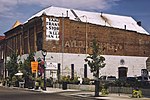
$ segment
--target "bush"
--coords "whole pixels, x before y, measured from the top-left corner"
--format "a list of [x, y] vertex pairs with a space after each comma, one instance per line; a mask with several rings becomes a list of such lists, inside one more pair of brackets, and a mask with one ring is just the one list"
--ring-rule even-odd
[[83, 79], [82, 84], [87, 85], [91, 84], [90, 83], [90, 79], [88, 78], [83, 78], [82, 81]]
[[60, 83], [63, 84], [61, 83], [66, 82], [68, 84], [79, 84], [80, 82], [78, 79], [78, 77], [74, 77], [74, 79], [71, 79], [69, 75], [67, 76], [62, 76]]
[[41, 80], [40, 86], [42, 90], [43, 88], [44, 90], [44, 80]]
[[68, 76], [62, 76], [60, 82], [61, 85], [64, 81], [65, 82], [69, 83], [70, 79], [70, 77]]
[[108, 87], [107, 89], [104, 85], [103, 87], [102, 85], [101, 90], [102, 95], [108, 95], [109, 94]]
[[34, 78], [30, 76], [29, 77], [26, 81], [27, 85], [29, 89], [33, 89], [35, 84], [34, 83]]
[[4, 78], [2, 81], [2, 85], [5, 86], [6, 84], [6, 80]]
[[17, 86], [17, 78], [18, 77], [14, 76], [12, 78], [12, 84], [13, 86]]
[[120, 79], [116, 80], [114, 84], [112, 85], [115, 86], [123, 87], [121, 86], [126, 87], [135, 87], [146, 88], [150, 88], [150, 83], [146, 81], [139, 81], [135, 80], [131, 81], [127, 80], [118, 80]]
[[48, 87], [53, 87], [53, 78], [51, 76], [48, 80], [47, 78], [46, 85]]
[[74, 84], [79, 84], [80, 82], [78, 79], [78, 77], [73, 77], [75, 78], [71, 80], [71, 83]]
[[134, 89], [132, 92], [132, 97], [137, 98], [141, 98], [142, 96], [142, 91], [138, 89]]

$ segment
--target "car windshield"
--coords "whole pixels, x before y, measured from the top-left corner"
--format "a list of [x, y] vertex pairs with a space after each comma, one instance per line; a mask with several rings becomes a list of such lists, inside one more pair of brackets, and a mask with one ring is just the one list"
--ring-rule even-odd
[[114, 76], [109, 76], [108, 75], [107, 80], [116, 80], [116, 77]]
[[148, 77], [143, 77], [142, 79], [142, 76], [137, 77], [138, 80], [148, 80]]
[[100, 80], [106, 80], [106, 76], [102, 76], [101, 75]]

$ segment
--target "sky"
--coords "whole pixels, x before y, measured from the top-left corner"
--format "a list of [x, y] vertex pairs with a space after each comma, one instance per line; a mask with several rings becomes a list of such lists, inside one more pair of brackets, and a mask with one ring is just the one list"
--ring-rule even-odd
[[120, 15], [125, 16], [129, 16], [133, 17], [136, 21], [141, 21], [142, 23], [142, 27], [147, 31], [150, 33], [150, 5], [150, 0], [0, 0], [0, 35], [4, 35], [3, 33], [9, 30], [17, 20], [18, 20], [23, 23], [33, 15], [40, 11], [41, 10], [50, 6], [63, 7], [73, 9], [83, 10], [97, 12], [102, 12], [110, 14]]

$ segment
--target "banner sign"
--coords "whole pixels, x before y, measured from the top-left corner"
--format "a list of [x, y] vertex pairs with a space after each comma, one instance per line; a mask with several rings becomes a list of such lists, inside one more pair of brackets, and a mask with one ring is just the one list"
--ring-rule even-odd
[[59, 19], [57, 18], [46, 18], [46, 40], [59, 40]]

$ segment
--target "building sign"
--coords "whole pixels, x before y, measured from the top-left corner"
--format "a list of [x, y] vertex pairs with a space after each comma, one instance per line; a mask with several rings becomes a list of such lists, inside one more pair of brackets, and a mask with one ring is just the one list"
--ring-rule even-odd
[[57, 70], [58, 65], [57, 67], [58, 64], [56, 63], [47, 62], [47, 66], [46, 69], [55, 70]]
[[[77, 47], [75, 48], [85, 48], [85, 41], [84, 41], [71, 40], [67, 41], [66, 41], [64, 45], [66, 47], [73, 48]], [[122, 45], [118, 43], [114, 44], [106, 43], [102, 43], [98, 42], [99, 48], [105, 48], [107, 50], [116, 50], [114, 49], [119, 50], [120, 50], [124, 47]], [[90, 47], [92, 47], [92, 42], [88, 42], [87, 46]]]
[[35, 62], [31, 62], [31, 65], [32, 73], [36, 73], [38, 70], [38, 62], [36, 60]]
[[59, 19], [57, 18], [46, 18], [46, 40], [59, 40]]

